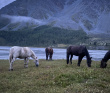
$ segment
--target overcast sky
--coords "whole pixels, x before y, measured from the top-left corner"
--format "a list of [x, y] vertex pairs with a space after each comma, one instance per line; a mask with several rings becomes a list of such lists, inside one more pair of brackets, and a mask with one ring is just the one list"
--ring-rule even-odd
[[5, 6], [14, 1], [16, 0], [0, 0], [0, 9]]

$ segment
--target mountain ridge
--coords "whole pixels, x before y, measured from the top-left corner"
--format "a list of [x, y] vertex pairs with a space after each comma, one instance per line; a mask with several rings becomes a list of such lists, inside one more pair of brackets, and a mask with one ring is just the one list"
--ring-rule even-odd
[[[10, 22], [3, 27], [1, 27], [1, 30], [9, 30], [8, 26], [13, 23], [20, 23], [20, 25], [16, 26], [16, 27], [11, 29], [11, 30], [15, 30], [19, 29], [23, 27], [32, 26], [32, 28], [37, 27], [43, 25], [49, 25], [62, 28], [77, 30], [82, 29], [87, 33], [103, 33], [110, 34], [109, 26], [110, 22], [110, 1], [108, 0], [69, 0], [30, 0], [17, 0], [12, 3], [8, 5], [0, 10], [0, 14], [2, 18], [6, 18], [10, 20]], [[26, 20], [28, 21], [23, 21]], [[15, 20], [19, 20], [17, 21]], [[0, 24], [2, 24], [1, 22]], [[14, 19], [14, 22], [13, 21]], [[20, 22], [19, 21], [20, 20]]]

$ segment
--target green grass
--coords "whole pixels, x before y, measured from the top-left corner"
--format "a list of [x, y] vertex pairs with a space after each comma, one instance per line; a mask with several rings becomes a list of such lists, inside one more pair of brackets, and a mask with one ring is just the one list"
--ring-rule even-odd
[[28, 68], [24, 68], [23, 61], [24, 60], [16, 60], [14, 63], [13, 68], [14, 66], [14, 71], [8, 71], [9, 67], [9, 65], [8, 60], [0, 60], [0, 93], [109, 93], [110, 91], [110, 62], [108, 62], [108, 65], [106, 69], [103, 69], [99, 68], [100, 62], [98, 61], [93, 61], [92, 63], [92, 67], [90, 68], [87, 67], [86, 62], [87, 61], [83, 60], [80, 67], [77, 67], [77, 60], [74, 60], [72, 65], [66, 65], [66, 60], [56, 60], [50, 61], [40, 60], [40, 64], [39, 67], [35, 67], [35, 65], [32, 60], [30, 60]]

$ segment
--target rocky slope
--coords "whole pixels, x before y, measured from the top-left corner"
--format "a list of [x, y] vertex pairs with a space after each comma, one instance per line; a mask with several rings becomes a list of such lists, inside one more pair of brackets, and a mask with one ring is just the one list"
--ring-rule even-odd
[[110, 34], [109, 23], [110, 25], [110, 0], [16, 0], [16, 1], [8, 5], [0, 10], [0, 29], [3, 30], [16, 30], [26, 27], [32, 28], [37, 27], [41, 25], [48, 25], [55, 26], [68, 29], [75, 29], [73, 30], [82, 29], [88, 33], [101, 33]]

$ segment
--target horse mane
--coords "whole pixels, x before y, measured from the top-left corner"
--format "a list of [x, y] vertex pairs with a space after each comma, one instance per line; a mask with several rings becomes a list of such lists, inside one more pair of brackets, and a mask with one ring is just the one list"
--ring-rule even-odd
[[37, 58], [34, 52], [31, 50], [32, 54], [32, 58], [35, 59]]
[[110, 49], [105, 55], [103, 59], [102, 60], [106, 62], [110, 59], [109, 55], [110, 57]]
[[85, 54], [87, 58], [91, 58], [90, 57], [89, 53], [86, 47], [85, 48]]

